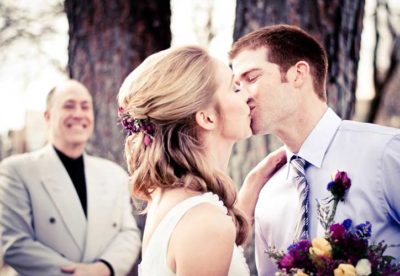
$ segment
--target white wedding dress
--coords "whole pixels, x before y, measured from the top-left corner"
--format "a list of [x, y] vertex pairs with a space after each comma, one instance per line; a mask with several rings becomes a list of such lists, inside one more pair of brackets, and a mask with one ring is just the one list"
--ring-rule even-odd
[[[167, 263], [167, 251], [169, 242], [171, 235], [177, 224], [187, 211], [197, 205], [203, 203], [210, 203], [220, 208], [227, 214], [227, 209], [219, 199], [218, 196], [209, 192], [207, 193], [189, 198], [181, 202], [171, 209], [161, 221], [154, 232], [147, 246], [146, 252], [144, 253], [141, 264], [139, 266], [139, 276], [174, 276], [175, 274], [169, 267]], [[235, 245], [233, 251], [231, 263], [228, 275], [231, 276], [246, 276], [251, 274], [243, 254], [243, 249]]]

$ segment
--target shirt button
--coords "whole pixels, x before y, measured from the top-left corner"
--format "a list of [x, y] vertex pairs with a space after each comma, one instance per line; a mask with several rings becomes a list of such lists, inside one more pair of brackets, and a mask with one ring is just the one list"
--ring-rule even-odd
[[117, 227], [117, 223], [114, 222], [112, 225], [113, 228], [116, 228]]
[[56, 220], [54, 217], [51, 217], [49, 220], [50, 223], [53, 224], [57, 221]]

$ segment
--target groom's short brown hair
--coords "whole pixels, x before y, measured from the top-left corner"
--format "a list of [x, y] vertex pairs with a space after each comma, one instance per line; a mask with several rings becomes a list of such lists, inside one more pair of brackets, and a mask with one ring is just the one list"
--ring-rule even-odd
[[250, 49], [254, 50], [265, 46], [268, 50], [267, 61], [279, 65], [282, 74], [286, 74], [287, 70], [301, 60], [309, 62], [311, 74], [313, 79], [313, 86], [315, 91], [319, 98], [326, 101], [326, 85], [325, 85], [327, 73], [328, 63], [327, 55], [321, 43], [315, 38], [298, 27], [290, 25], [274, 25], [261, 28], [242, 37], [234, 43], [228, 57], [232, 60], [242, 51], [246, 49]]

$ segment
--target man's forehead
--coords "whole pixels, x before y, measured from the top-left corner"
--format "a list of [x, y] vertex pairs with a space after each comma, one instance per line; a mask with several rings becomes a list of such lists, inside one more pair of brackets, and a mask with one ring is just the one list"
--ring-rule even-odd
[[238, 77], [245, 73], [249, 71], [260, 67], [263, 63], [267, 62], [266, 59], [266, 49], [267, 48], [263, 47], [262, 48], [252, 49], [246, 49], [242, 51], [233, 59], [232, 60], [232, 69], [235, 76], [236, 77]]
[[92, 98], [89, 92], [85, 89], [76, 89], [69, 87], [71, 88], [65, 89], [61, 89], [55, 92], [54, 99], [63, 102], [71, 101], [78, 102], [92, 102]]

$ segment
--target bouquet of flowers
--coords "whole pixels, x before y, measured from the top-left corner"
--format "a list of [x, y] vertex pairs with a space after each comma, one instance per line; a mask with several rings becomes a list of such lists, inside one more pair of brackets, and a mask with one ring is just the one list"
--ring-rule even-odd
[[312, 240], [301, 240], [290, 245], [287, 252], [281, 251], [273, 247], [268, 248], [267, 254], [276, 261], [279, 270], [275, 275], [295, 275], [299, 276], [314, 275], [354, 276], [379, 275], [400, 275], [400, 264], [395, 262], [393, 257], [384, 255], [385, 250], [389, 247], [383, 242], [369, 244], [369, 239], [371, 235], [371, 222], [366, 222], [355, 226], [349, 218], [340, 223], [334, 223], [334, 218], [337, 206], [340, 201], [344, 201], [345, 196], [351, 185], [351, 181], [346, 172], [338, 171], [331, 182], [326, 187], [333, 194], [322, 202], [317, 202], [318, 210], [318, 218], [325, 231], [325, 236], [316, 238]]

